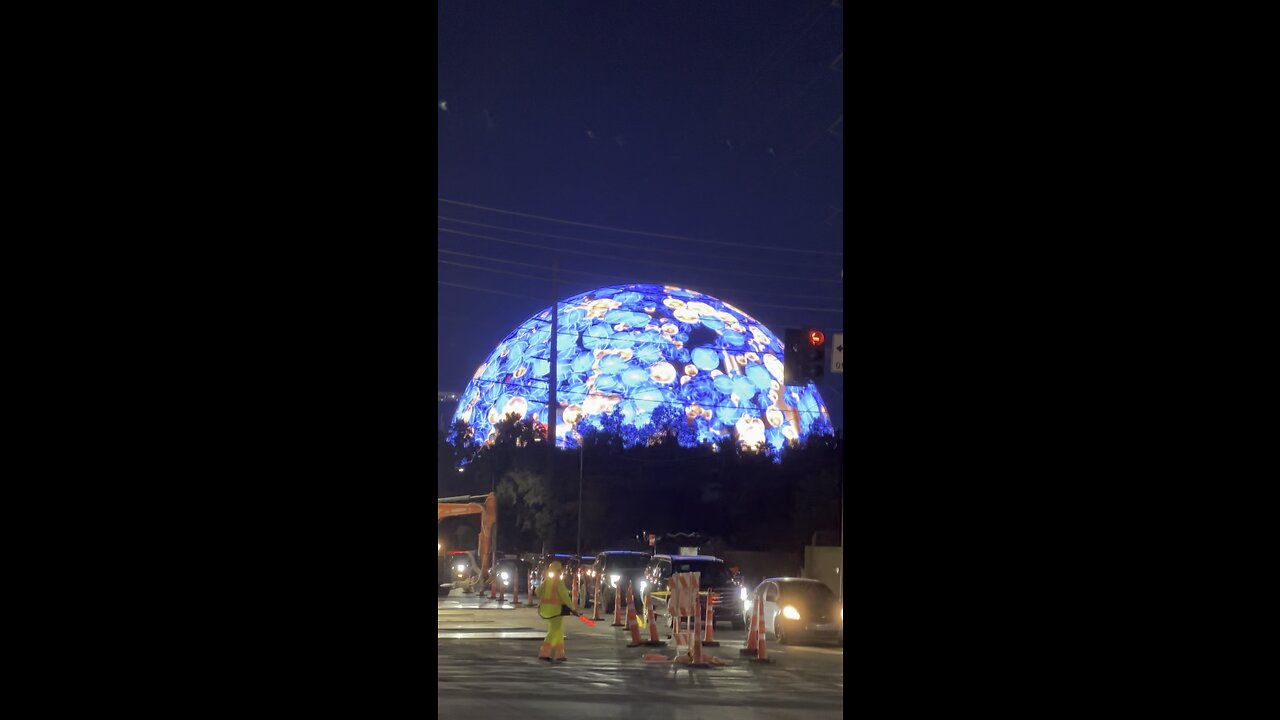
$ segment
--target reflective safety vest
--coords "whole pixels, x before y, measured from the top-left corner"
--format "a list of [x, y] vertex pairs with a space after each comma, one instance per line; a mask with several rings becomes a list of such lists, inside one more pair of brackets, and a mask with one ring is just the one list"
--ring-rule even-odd
[[551, 619], [562, 615], [562, 607], [563, 603], [557, 590], [560, 580], [552, 580], [539, 587], [537, 593], [539, 600], [539, 616], [544, 619]]

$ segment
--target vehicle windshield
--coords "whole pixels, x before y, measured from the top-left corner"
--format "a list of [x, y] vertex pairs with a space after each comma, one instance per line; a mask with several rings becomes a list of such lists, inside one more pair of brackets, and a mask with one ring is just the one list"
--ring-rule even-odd
[[783, 600], [810, 605], [825, 605], [834, 603], [836, 599], [831, 590], [826, 586], [820, 583], [779, 583], [779, 589], [780, 595]]
[[709, 561], [684, 561], [672, 560], [672, 574], [695, 572], [700, 572], [699, 586], [703, 588], [714, 587], [724, 587], [732, 584], [731, 575], [723, 562]]
[[605, 567], [609, 570], [643, 569], [647, 564], [650, 556], [644, 555], [619, 555], [606, 558]]

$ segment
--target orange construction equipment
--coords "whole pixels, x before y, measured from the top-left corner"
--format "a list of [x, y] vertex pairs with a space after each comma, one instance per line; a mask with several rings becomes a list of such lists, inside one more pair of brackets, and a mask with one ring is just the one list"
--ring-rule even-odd
[[763, 612], [763, 599], [761, 599], [759, 606], [760, 611], [757, 615], [758, 621], [758, 652], [757, 657], [750, 659], [750, 662], [759, 663], [772, 663], [767, 654], [767, 632], [764, 621]]
[[484, 495], [462, 496], [438, 499], [438, 522], [448, 517], [471, 514], [481, 514], [481, 529], [479, 535], [479, 561], [481, 565], [479, 575], [482, 578], [489, 572], [492, 559], [490, 549], [497, 518], [496, 497], [494, 493]]
[[620, 592], [621, 594], [621, 589], [619, 585], [615, 584], [615, 604], [614, 621], [611, 625], [611, 627], [622, 627], [624, 626], [621, 620], [621, 608], [622, 606]]
[[597, 621], [604, 619], [601, 614], [600, 603], [600, 590], [601, 584], [598, 580], [595, 585], [595, 591], [593, 605], [593, 615], [592, 620]]
[[708, 647], [717, 647], [721, 644], [714, 639], [714, 613], [713, 606], [718, 598], [713, 590], [708, 593], [705, 629], [705, 636], [702, 640], [701, 645]]
[[757, 595], [754, 603], [745, 647], [740, 650], [740, 654], [745, 656], [749, 655], [754, 656], [758, 654], [758, 642], [760, 622], [759, 621], [762, 610], [762, 596]]
[[631, 580], [628, 584], [627, 600], [628, 602], [627, 619], [627, 628], [630, 632], [631, 636], [631, 641], [626, 647], [638, 647], [642, 645], [640, 637], [637, 616], [634, 606], [634, 601], [633, 590]]

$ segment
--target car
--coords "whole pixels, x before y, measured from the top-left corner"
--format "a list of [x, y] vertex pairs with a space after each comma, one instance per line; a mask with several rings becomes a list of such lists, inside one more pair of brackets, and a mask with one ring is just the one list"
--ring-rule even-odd
[[[645, 587], [653, 591], [667, 591], [670, 576], [677, 573], [699, 572], [699, 591], [716, 591], [717, 601], [713, 606], [712, 622], [730, 622], [733, 629], [740, 630], [746, 627], [746, 620], [742, 614], [742, 588], [722, 559], [711, 556], [654, 555], [645, 570]], [[666, 617], [666, 622], [671, 623], [665, 597], [654, 597], [655, 611], [661, 611]], [[699, 610], [701, 617], [706, 618], [706, 596], [699, 595]]]
[[822, 582], [812, 579], [785, 577], [773, 577], [764, 580], [745, 596], [742, 611], [744, 622], [751, 622], [756, 597], [762, 596], [764, 601], [763, 616], [766, 633], [772, 633], [775, 640], [781, 644], [802, 640], [838, 640], [843, 634], [842, 606], [832, 591]]
[[619, 597], [624, 599], [628, 583], [631, 583], [637, 607], [640, 605], [644, 579], [644, 570], [651, 557], [649, 553], [637, 551], [613, 550], [598, 552], [591, 567], [587, 570], [589, 595], [584, 604], [594, 605], [595, 593], [599, 591], [600, 600], [606, 614], [614, 612], [615, 587], [620, 588]]
[[[581, 592], [584, 597], [588, 596], [592, 587], [590, 572], [595, 559], [594, 556], [587, 556], [585, 555], [576, 557], [572, 570], [565, 568], [571, 580], [576, 578]], [[585, 606], [586, 602], [580, 599], [580, 605]]]
[[562, 566], [566, 566], [572, 556], [567, 554], [547, 554], [540, 557], [533, 569], [533, 587], [535, 592], [542, 583], [546, 573], [547, 566], [554, 561], [558, 561]]
[[516, 594], [528, 592], [529, 564], [517, 557], [507, 557], [498, 561], [495, 568], [497, 575], [499, 589], [507, 594]]

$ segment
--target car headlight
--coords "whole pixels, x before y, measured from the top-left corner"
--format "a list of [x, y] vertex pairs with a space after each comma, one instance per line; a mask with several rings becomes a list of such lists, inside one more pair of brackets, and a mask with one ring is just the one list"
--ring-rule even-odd
[[621, 577], [619, 574], [610, 574], [611, 586], [616, 586]]
[[792, 606], [788, 605], [789, 606], [784, 607], [783, 613], [784, 617], [794, 620], [799, 620], [800, 616], [799, 612]]
[[508, 572], [501, 572], [500, 577], [504, 580], [509, 580], [509, 576]]
[[744, 603], [748, 597], [748, 593], [746, 588], [740, 588], [740, 598]]
[[640, 591], [643, 593], [647, 586], [647, 581], [642, 580], [640, 583]]
[[555, 577], [555, 573], [551, 572], [550, 571], [547, 575], [548, 578], [550, 579]]
[[460, 564], [455, 566], [455, 570], [459, 572], [461, 572], [464, 570], [464, 566]]

